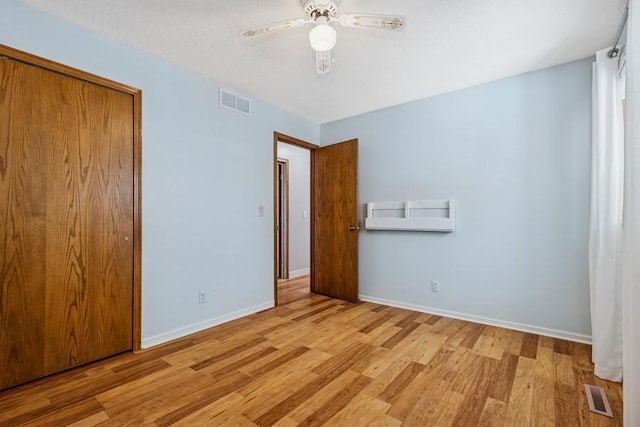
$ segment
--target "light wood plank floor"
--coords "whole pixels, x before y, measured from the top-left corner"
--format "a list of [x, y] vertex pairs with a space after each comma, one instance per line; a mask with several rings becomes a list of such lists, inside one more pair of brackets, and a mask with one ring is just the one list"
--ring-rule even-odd
[[[321, 296], [313, 296], [222, 325], [140, 353], [123, 355], [0, 393], [0, 426], [30, 425], [43, 426], [141, 425], [272, 426], [322, 425], [343, 426], [621, 426], [622, 402], [620, 385], [595, 379], [589, 358], [591, 346], [368, 303], [352, 304]], [[582, 388], [585, 382], [605, 387], [616, 418], [611, 419], [588, 412]]]
[[301, 299], [311, 297], [310, 288], [310, 278], [309, 274], [291, 279], [284, 279], [278, 280], [278, 304], [280, 305], [290, 303]]

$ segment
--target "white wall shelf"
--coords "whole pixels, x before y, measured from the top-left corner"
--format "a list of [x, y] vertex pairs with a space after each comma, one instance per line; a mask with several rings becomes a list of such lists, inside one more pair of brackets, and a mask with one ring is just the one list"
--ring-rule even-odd
[[455, 205], [453, 200], [414, 200], [409, 201], [369, 202], [367, 206], [367, 216], [365, 220], [365, 229], [370, 230], [386, 230], [419, 231], [453, 232], [455, 228]]

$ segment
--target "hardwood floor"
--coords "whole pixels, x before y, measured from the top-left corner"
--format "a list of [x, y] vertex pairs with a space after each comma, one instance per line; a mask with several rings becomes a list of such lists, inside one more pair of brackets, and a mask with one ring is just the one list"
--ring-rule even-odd
[[311, 297], [310, 288], [310, 275], [306, 275], [290, 279], [282, 279], [278, 280], [278, 304], [280, 305], [290, 303], [301, 299]]
[[[93, 426], [145, 425], [270, 426], [324, 425], [343, 426], [544, 426], [621, 426], [622, 404], [621, 385], [595, 379], [589, 358], [591, 346], [368, 303], [353, 304], [321, 296], [313, 296], [228, 323], [137, 354], [122, 355], [0, 393], [0, 425]], [[583, 391], [583, 382], [605, 387], [614, 412], [615, 419], [589, 413]]]

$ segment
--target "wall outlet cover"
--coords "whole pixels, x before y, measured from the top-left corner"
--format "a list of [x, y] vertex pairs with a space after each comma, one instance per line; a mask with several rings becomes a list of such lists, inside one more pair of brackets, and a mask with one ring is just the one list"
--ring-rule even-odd
[[439, 292], [440, 282], [436, 280], [432, 280], [431, 283], [431, 291], [434, 292]]

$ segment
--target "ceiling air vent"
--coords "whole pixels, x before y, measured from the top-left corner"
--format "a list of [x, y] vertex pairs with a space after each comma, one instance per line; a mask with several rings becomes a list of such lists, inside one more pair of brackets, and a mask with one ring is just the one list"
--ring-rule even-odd
[[219, 94], [219, 103], [220, 107], [230, 109], [242, 113], [246, 115], [250, 115], [250, 100], [242, 97], [220, 87]]

